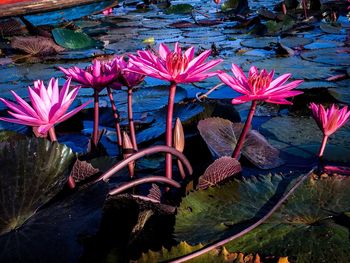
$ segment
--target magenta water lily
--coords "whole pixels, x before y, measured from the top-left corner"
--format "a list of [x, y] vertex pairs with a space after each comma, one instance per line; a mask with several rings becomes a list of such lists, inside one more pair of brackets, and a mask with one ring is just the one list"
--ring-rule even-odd
[[41, 80], [34, 82], [34, 88], [28, 87], [28, 91], [30, 99], [31, 105], [19, 96], [13, 91], [11, 91], [17, 103], [16, 104], [0, 97], [0, 100], [11, 110], [7, 112], [15, 118], [9, 118], [1, 117], [0, 120], [20, 124], [31, 126], [37, 128], [38, 133], [45, 135], [49, 132], [52, 141], [57, 140], [53, 128], [55, 124], [62, 122], [66, 120], [78, 112], [92, 101], [87, 102], [67, 113], [68, 109], [74, 100], [78, 93], [80, 87], [74, 87], [70, 92], [69, 89], [71, 80], [70, 78], [66, 81], [61, 90], [59, 90], [57, 79], [52, 78], [49, 82], [47, 88]]
[[319, 104], [311, 103], [310, 108], [312, 112], [312, 115], [323, 134], [323, 138], [320, 150], [318, 156], [321, 157], [323, 156], [324, 150], [328, 140], [329, 136], [335, 132], [347, 122], [350, 116], [350, 111], [348, 111], [347, 105], [340, 109], [340, 108], [333, 103], [329, 109], [325, 109], [323, 105]]
[[300, 80], [297, 80], [287, 83], [291, 76], [290, 73], [281, 75], [274, 80], [274, 69], [270, 72], [263, 68], [260, 72], [254, 65], [250, 69], [247, 77], [241, 68], [234, 64], [232, 64], [232, 70], [234, 77], [230, 76], [229, 74], [222, 72], [219, 74], [219, 78], [230, 87], [244, 96], [232, 99], [232, 104], [239, 104], [252, 101], [251, 107], [246, 121], [232, 156], [234, 158], [238, 158], [246, 136], [250, 127], [251, 123], [256, 107], [258, 101], [263, 101], [276, 104], [287, 104], [291, 105], [293, 103], [285, 99], [304, 93], [303, 92], [294, 90], [297, 87], [304, 81]]
[[[166, 124], [166, 145], [170, 147], [172, 146], [172, 124], [174, 104], [176, 89], [176, 85], [179, 83], [189, 83], [201, 81], [209, 77], [217, 75], [217, 72], [208, 72], [221, 62], [221, 59], [205, 62], [210, 55], [211, 51], [207, 50], [201, 53], [199, 56], [195, 57], [194, 51], [194, 47], [190, 47], [184, 53], [177, 42], [172, 52], [169, 47], [162, 43], [159, 47], [158, 55], [150, 51], [138, 51], [138, 56], [130, 55], [130, 62], [133, 66], [128, 70], [133, 72], [164, 80], [170, 82], [170, 86]], [[172, 163], [171, 154], [166, 154], [166, 177], [172, 178]]]

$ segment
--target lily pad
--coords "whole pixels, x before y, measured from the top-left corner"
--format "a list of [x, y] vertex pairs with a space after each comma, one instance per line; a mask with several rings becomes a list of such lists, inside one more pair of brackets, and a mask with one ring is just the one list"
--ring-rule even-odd
[[329, 65], [344, 66], [350, 66], [350, 48], [340, 47], [336, 48], [327, 48], [315, 50], [306, 51], [301, 54], [301, 57], [305, 60], [321, 63]]
[[332, 88], [328, 90], [331, 95], [336, 99], [341, 102], [345, 103], [349, 105], [350, 103], [350, 88], [348, 86], [344, 87], [346, 86], [342, 87]]
[[[233, 251], [241, 251], [245, 253], [262, 253], [266, 255], [288, 256], [295, 262], [301, 263], [306, 262], [321, 262], [325, 259], [330, 262], [348, 262], [350, 258], [349, 221], [342, 221], [344, 213], [349, 211], [350, 207], [349, 199], [350, 195], [350, 177], [336, 177], [317, 180], [310, 179], [302, 184], [272, 216], [260, 226], [243, 236], [227, 244], [226, 247]], [[273, 176], [269, 175], [263, 178], [253, 178], [242, 181], [237, 181], [221, 186], [191, 193], [182, 201], [176, 217], [175, 233], [178, 240], [186, 241], [190, 244], [207, 243], [231, 235], [240, 231], [258, 220], [270, 210], [272, 206], [293, 184], [290, 180], [278, 175]]]
[[0, 234], [4, 234], [20, 227], [43, 205], [56, 195], [63, 187], [67, 180], [69, 173], [67, 170], [71, 163], [74, 155], [69, 147], [55, 143], [51, 144], [49, 141], [41, 139], [27, 139], [24, 140], [5, 142], [0, 143], [0, 160], [1, 164], [0, 181], [0, 195], [2, 207], [0, 213]]
[[[261, 132], [267, 137], [269, 142], [275, 147], [296, 156], [301, 156], [304, 158], [308, 158], [315, 157], [318, 150], [321, 144], [322, 138], [322, 133], [317, 126], [315, 122], [312, 118], [284, 117], [275, 117], [265, 123], [261, 127]], [[349, 137], [350, 129], [350, 125], [348, 123], [334, 134], [330, 136], [325, 152], [324, 159], [341, 162], [346, 162], [350, 161], [349, 156], [350, 155], [344, 154], [350, 151]]]
[[248, 39], [241, 42], [241, 45], [245, 47], [252, 48], [270, 48], [279, 40], [275, 37], [257, 37], [259, 38]]
[[194, 8], [192, 5], [184, 3], [185, 4], [181, 4], [171, 5], [170, 7], [166, 9], [165, 13], [168, 14], [190, 14]]
[[[209, 118], [199, 122], [198, 128], [203, 139], [204, 139], [215, 158], [226, 156], [231, 156], [236, 146], [237, 138], [240, 134], [242, 127], [241, 123], [237, 124], [221, 118]], [[252, 163], [256, 166], [262, 169], [269, 169], [277, 167], [285, 163], [279, 156], [280, 152], [270, 144], [268, 142], [259, 132], [253, 130], [248, 133], [241, 151], [244, 156]]]
[[[267, 60], [257, 61], [253, 62], [255, 66], [261, 69], [266, 68], [264, 69], [270, 70], [274, 69], [277, 74], [285, 74], [286, 72], [291, 73], [293, 78], [295, 79], [314, 80], [325, 79], [334, 75], [333, 70], [331, 67], [309, 61], [303, 60], [294, 56], [293, 57], [281, 58], [272, 58]], [[244, 70], [249, 70], [251, 64], [247, 64], [243, 66]], [[304, 52], [303, 54], [308, 53]]]
[[57, 44], [65, 48], [70, 49], [79, 49], [92, 48], [98, 46], [98, 42], [94, 40], [84, 33], [71, 30], [62, 28], [56, 28], [52, 30], [52, 34], [54, 39]]
[[[78, 262], [82, 254], [83, 250], [81, 238], [95, 234], [98, 229], [102, 215], [102, 210], [108, 191], [108, 185], [100, 182], [82, 190], [72, 193], [63, 199], [57, 200], [39, 211], [19, 228], [4, 235], [0, 236], [0, 262]], [[28, 188], [29, 191], [34, 189]], [[57, 168], [57, 165], [52, 167]]]

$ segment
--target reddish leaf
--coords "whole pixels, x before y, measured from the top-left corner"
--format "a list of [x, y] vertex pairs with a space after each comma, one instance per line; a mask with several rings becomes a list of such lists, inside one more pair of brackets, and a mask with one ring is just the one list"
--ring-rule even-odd
[[14, 37], [11, 42], [11, 46], [12, 48], [20, 50], [28, 54], [36, 56], [42, 56], [55, 54], [60, 52], [64, 50], [64, 49], [56, 44], [55, 44], [53, 40], [49, 38], [38, 36], [33, 36], [29, 37]]
[[218, 159], [213, 162], [206, 170], [203, 175], [199, 178], [199, 182], [197, 188], [200, 189], [205, 189], [211, 186], [213, 186], [234, 175], [238, 174], [241, 170], [241, 166], [239, 162], [235, 159], [230, 157], [225, 156]]
[[74, 179], [75, 182], [79, 182], [84, 180], [95, 174], [99, 172], [99, 169], [94, 168], [91, 164], [85, 161], [81, 161], [78, 159], [77, 159], [73, 166], [70, 176]]

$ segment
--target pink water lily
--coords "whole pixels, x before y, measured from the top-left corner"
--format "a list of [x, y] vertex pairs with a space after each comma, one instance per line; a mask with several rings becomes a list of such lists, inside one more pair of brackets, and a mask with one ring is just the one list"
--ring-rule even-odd
[[264, 69], [259, 73], [258, 68], [254, 66], [250, 67], [248, 79], [240, 67], [232, 63], [232, 71], [235, 77], [231, 77], [228, 73], [219, 73], [219, 77], [224, 83], [243, 95], [232, 100], [232, 104], [239, 104], [254, 100], [264, 101], [276, 104], [293, 104], [285, 99], [291, 97], [304, 93], [304, 92], [292, 90], [301, 84], [304, 80], [296, 80], [286, 84], [292, 74], [284, 74], [273, 80], [274, 74], [274, 69], [269, 73]]
[[[84, 70], [79, 68], [75, 66], [71, 68], [66, 69], [62, 67], [59, 67], [60, 70], [73, 80], [80, 83], [85, 87], [90, 87], [94, 89], [94, 121], [92, 137], [92, 149], [96, 149], [99, 139], [99, 133], [98, 129], [99, 123], [99, 100], [98, 93], [107, 87], [118, 79], [120, 73], [119, 69], [116, 64], [111, 61], [103, 62], [99, 60], [94, 60], [91, 65]], [[108, 93], [111, 101], [113, 110], [115, 115], [117, 115], [112, 94], [109, 88]], [[121, 142], [119, 140], [118, 136], [118, 142], [121, 146]]]
[[46, 135], [49, 130], [56, 124], [66, 120], [78, 112], [92, 101], [89, 101], [71, 111], [66, 113], [68, 109], [74, 100], [78, 93], [80, 87], [76, 87], [69, 91], [69, 88], [71, 80], [70, 78], [66, 81], [61, 90], [59, 90], [57, 79], [52, 78], [46, 88], [43, 82], [39, 80], [34, 83], [34, 89], [28, 86], [28, 89], [31, 105], [24, 100], [13, 91], [11, 91], [16, 100], [17, 104], [2, 98], [0, 100], [11, 110], [7, 112], [15, 118], [9, 118], [1, 117], [0, 120], [20, 124], [37, 127], [38, 134]]
[[134, 72], [174, 83], [189, 83], [201, 81], [209, 77], [217, 75], [217, 72], [207, 72], [220, 63], [222, 59], [213, 60], [208, 62], [204, 61], [210, 56], [211, 50], [206, 50], [196, 57], [194, 55], [194, 47], [190, 47], [184, 53], [178, 43], [175, 43], [174, 51], [171, 51], [164, 43], [160, 44], [158, 54], [155, 54], [150, 51], [138, 51], [138, 56], [130, 55], [130, 62], [134, 65], [129, 69]]
[[257, 67], [253, 66], [249, 69], [248, 79], [240, 67], [232, 63], [232, 71], [235, 77], [233, 77], [226, 73], [222, 72], [219, 75], [220, 80], [239, 93], [244, 95], [232, 100], [232, 104], [239, 104], [252, 101], [251, 107], [242, 131], [232, 155], [233, 158], [238, 158], [246, 136], [250, 127], [258, 101], [263, 101], [276, 104], [293, 104], [285, 99], [291, 97], [304, 93], [304, 92], [292, 90], [298, 86], [304, 81], [300, 80], [296, 80], [286, 84], [292, 74], [284, 74], [273, 80], [274, 74], [274, 70], [268, 72], [264, 69], [259, 72]]
[[350, 116], [350, 112], [347, 106], [345, 106], [341, 109], [337, 106], [334, 103], [330, 108], [326, 109], [320, 104], [311, 103], [310, 108], [312, 112], [312, 115], [321, 131], [322, 131], [324, 136], [319, 153], [319, 157], [322, 157], [329, 136], [345, 124], [348, 120]]
[[[201, 53], [199, 56], [195, 57], [194, 51], [194, 47], [190, 47], [184, 53], [178, 43], [176, 43], [173, 52], [164, 43], [160, 44], [158, 54], [154, 54], [152, 51], [138, 51], [138, 56], [130, 55], [130, 62], [132, 66], [126, 70], [171, 82], [170, 83], [170, 87], [168, 101], [168, 106], [166, 124], [166, 145], [172, 148], [172, 125], [174, 101], [176, 90], [176, 85], [179, 83], [189, 83], [201, 81], [209, 77], [217, 75], [217, 72], [208, 72], [221, 62], [222, 59], [213, 60], [208, 62], [205, 62], [210, 55], [211, 51], [207, 50]], [[166, 177], [172, 178], [172, 160], [170, 154], [166, 154], [166, 164], [165, 169]]]
[[60, 67], [59, 68], [67, 77], [71, 77], [74, 81], [78, 82], [84, 86], [82, 87], [91, 87], [99, 92], [110, 84], [118, 79], [120, 73], [118, 67], [113, 63], [109, 62], [105, 62], [98, 60], [94, 60], [91, 65], [84, 70], [75, 66], [67, 69]]

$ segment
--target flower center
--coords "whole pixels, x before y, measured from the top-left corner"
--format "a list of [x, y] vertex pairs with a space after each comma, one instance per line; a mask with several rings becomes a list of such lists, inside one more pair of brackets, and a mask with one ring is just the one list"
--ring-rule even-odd
[[254, 94], [258, 94], [261, 91], [265, 90], [270, 84], [272, 80], [272, 78], [267, 73], [262, 71], [260, 74], [255, 74], [249, 77], [248, 82], [250, 86], [251, 90]]
[[185, 71], [189, 63], [187, 57], [183, 55], [176, 52], [172, 52], [174, 53], [169, 53], [166, 58], [166, 67], [170, 75], [174, 77], [178, 77], [177, 76]]

